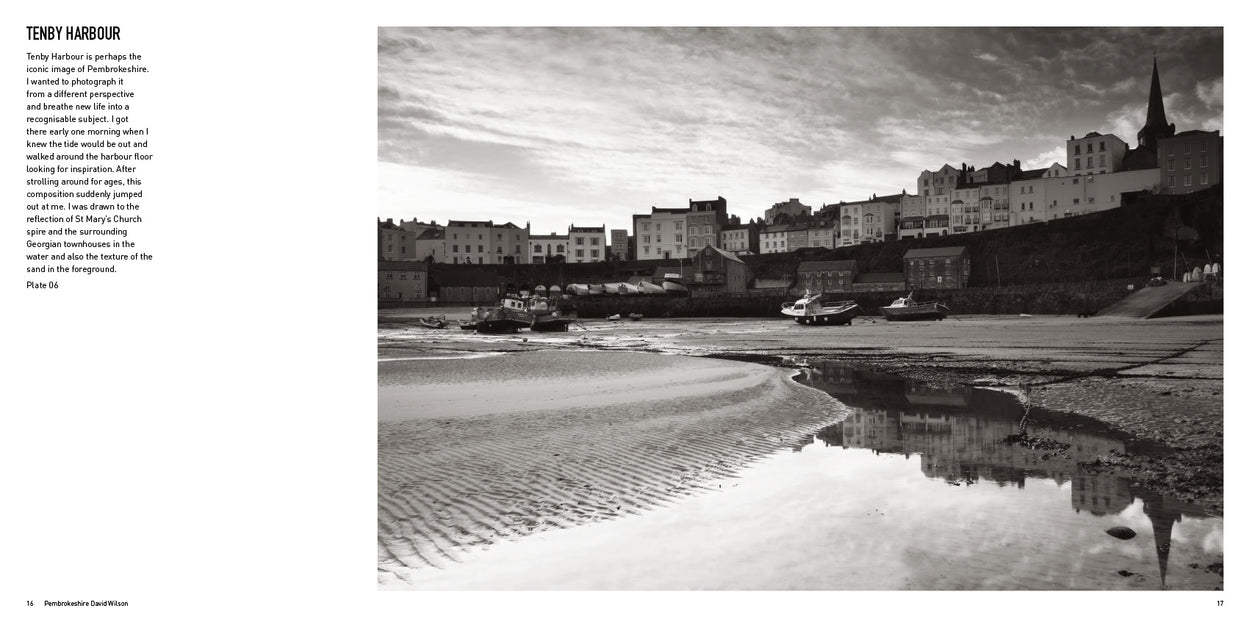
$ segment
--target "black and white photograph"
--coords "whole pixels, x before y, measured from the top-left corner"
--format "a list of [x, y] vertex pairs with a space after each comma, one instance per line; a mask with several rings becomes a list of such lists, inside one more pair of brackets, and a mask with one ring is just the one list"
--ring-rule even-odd
[[377, 589], [382, 590], [1224, 590], [1224, 29], [1220, 27], [386, 27], [377, 30]]

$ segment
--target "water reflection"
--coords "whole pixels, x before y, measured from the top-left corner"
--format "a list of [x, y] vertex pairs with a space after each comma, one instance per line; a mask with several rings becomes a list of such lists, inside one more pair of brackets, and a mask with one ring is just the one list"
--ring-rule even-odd
[[1057, 485], [1070, 484], [1071, 507], [1078, 513], [1103, 516], [1120, 514], [1140, 499], [1144, 512], [1151, 522], [1161, 586], [1165, 588], [1173, 525], [1187, 518], [1210, 517], [1201, 507], [1140, 488], [1123, 476], [1087, 472], [1079, 464], [1111, 452], [1156, 453], [1160, 449], [1092, 419], [1033, 407], [1029, 412], [1029, 435], [1057, 443], [1038, 450], [1005, 443], [1006, 438], [1017, 433], [1025, 408], [1011, 394], [974, 388], [936, 388], [898, 376], [860, 370], [837, 363], [815, 362], [797, 378], [799, 382], [823, 390], [853, 410], [846, 420], [822, 430], [816, 437], [825, 444], [850, 449], [866, 449], [878, 454], [920, 455], [923, 475], [955, 486], [985, 481], [1024, 490], [1029, 479], [1053, 481]]

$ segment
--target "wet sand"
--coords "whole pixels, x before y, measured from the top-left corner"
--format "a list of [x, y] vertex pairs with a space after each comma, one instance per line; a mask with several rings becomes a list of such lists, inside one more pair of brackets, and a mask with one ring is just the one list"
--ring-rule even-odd
[[[1033, 404], [1092, 416], [1138, 436], [1190, 450], [1192, 467], [1222, 468], [1222, 316], [1130, 322], [1107, 319], [980, 317], [901, 325], [859, 320], [851, 327], [811, 328], [776, 319], [707, 319], [610, 322], [588, 319], [568, 333], [488, 336], [411, 327], [410, 317], [429, 311], [382, 312], [379, 319], [379, 583], [384, 587], [455, 587], [482, 557], [505, 569], [506, 556], [483, 556], [491, 549], [505, 553], [567, 534], [542, 532], [611, 520], [684, 501], [698, 491], [723, 488], [748, 466], [782, 449], [798, 449], [814, 429], [839, 417], [837, 403], [807, 392], [787, 379], [788, 369], [741, 362], [674, 357], [670, 355], [714, 355], [772, 360], [830, 359], [898, 372], [940, 384], [997, 386], [1014, 391], [1027, 382]], [[673, 580], [677, 587], [839, 587], [825, 581], [809, 585], [794, 581], [737, 585], [726, 580]], [[555, 574], [554, 587], [568, 587], [568, 579], [584, 579], [574, 587], [636, 587]], [[487, 575], [488, 587], [540, 587]], [[1216, 492], [1205, 492], [1207, 508], [1222, 509], [1222, 479]], [[975, 587], [966, 580], [937, 587]], [[1182, 480], [1173, 491], [1193, 490]], [[880, 587], [905, 587], [882, 579]]]
[[484, 358], [383, 360], [379, 364], [379, 583], [406, 583], [414, 570], [451, 565], [473, 549], [555, 528], [565, 528], [654, 509], [703, 487], [778, 449], [795, 446], [840, 416], [826, 395], [790, 380], [792, 371], [750, 363], [633, 353], [605, 356], [595, 351], [546, 351], [502, 354]]

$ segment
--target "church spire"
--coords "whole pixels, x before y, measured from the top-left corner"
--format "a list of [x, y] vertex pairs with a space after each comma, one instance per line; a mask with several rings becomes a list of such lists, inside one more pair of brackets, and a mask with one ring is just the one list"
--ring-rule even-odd
[[1160, 84], [1157, 65], [1157, 58], [1153, 63], [1153, 69], [1145, 124], [1138, 133], [1138, 145], [1153, 153], [1157, 149], [1157, 139], [1175, 136], [1175, 125], [1168, 123], [1166, 118]]

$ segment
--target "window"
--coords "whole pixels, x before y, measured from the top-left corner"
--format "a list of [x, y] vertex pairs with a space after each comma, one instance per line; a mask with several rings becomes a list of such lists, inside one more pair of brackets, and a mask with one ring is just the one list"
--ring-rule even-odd
[[1200, 174], [1200, 184], [1204, 185], [1208, 184], [1208, 173], [1204, 172]]
[[1099, 150], [1100, 152], [1105, 151], [1105, 142], [1100, 140], [1099, 145]]
[[661, 243], [662, 241], [662, 235], [657, 234], [656, 237], [656, 241], [657, 243]]
[[1192, 184], [1192, 175], [1188, 174], [1187, 173], [1184, 177], [1184, 186], [1188, 187], [1193, 185]]
[[392, 252], [393, 245], [387, 245], [387, 253]]
[[1099, 157], [1099, 166], [1101, 167], [1105, 167], [1105, 154], [1100, 154]]
[[393, 273], [388, 273], [390, 272], [386, 273], [386, 280], [392, 280], [393, 278]]
[[497, 233], [497, 240], [500, 241], [502, 240], [502, 233]]
[[582, 249], [576, 249], [575, 252], [575, 257], [580, 258], [584, 257], [584, 250]]
[[596, 237], [592, 237], [590, 240], [591, 245], [598, 245], [600, 240]]
[[406, 273], [400, 273], [399, 276], [399, 280], [406, 280]]
[[1204, 168], [1208, 166], [1208, 158], [1205, 154], [1200, 157], [1200, 167]]
[[483, 247], [482, 245], [478, 245], [478, 250], [477, 248], [478, 253], [483, 253], [484, 251]]
[[1175, 186], [1175, 181], [1174, 176], [1168, 176], [1168, 180], [1167, 185], [1169, 188]]
[[1091, 169], [1093, 166], [1093, 162], [1092, 155], [1091, 157], [1087, 157], [1086, 162], [1086, 169]]
[[682, 239], [683, 235], [679, 234], [676, 235], [676, 243], [680, 244], [681, 242], [682, 244]]
[[584, 237], [576, 237], [575, 240], [575, 245], [580, 246], [584, 245]]
[[458, 253], [458, 245], [453, 245], [453, 253]]
[[541, 253], [542, 250], [541, 245], [536, 244], [534, 247], [534, 252], [537, 253]]
[[649, 223], [643, 223], [643, 230], [645, 231], [649, 231]]
[[557, 244], [556, 249], [557, 253], [564, 253], [565, 249], [562, 243], [561, 244]]
[[497, 246], [496, 253], [497, 254], [502, 254], [503, 252], [502, 246]]
[[482, 234], [478, 234], [478, 240], [482, 240], [483, 239], [483, 235]]
[[1075, 205], [1079, 205], [1079, 198], [1073, 198], [1073, 204]]

